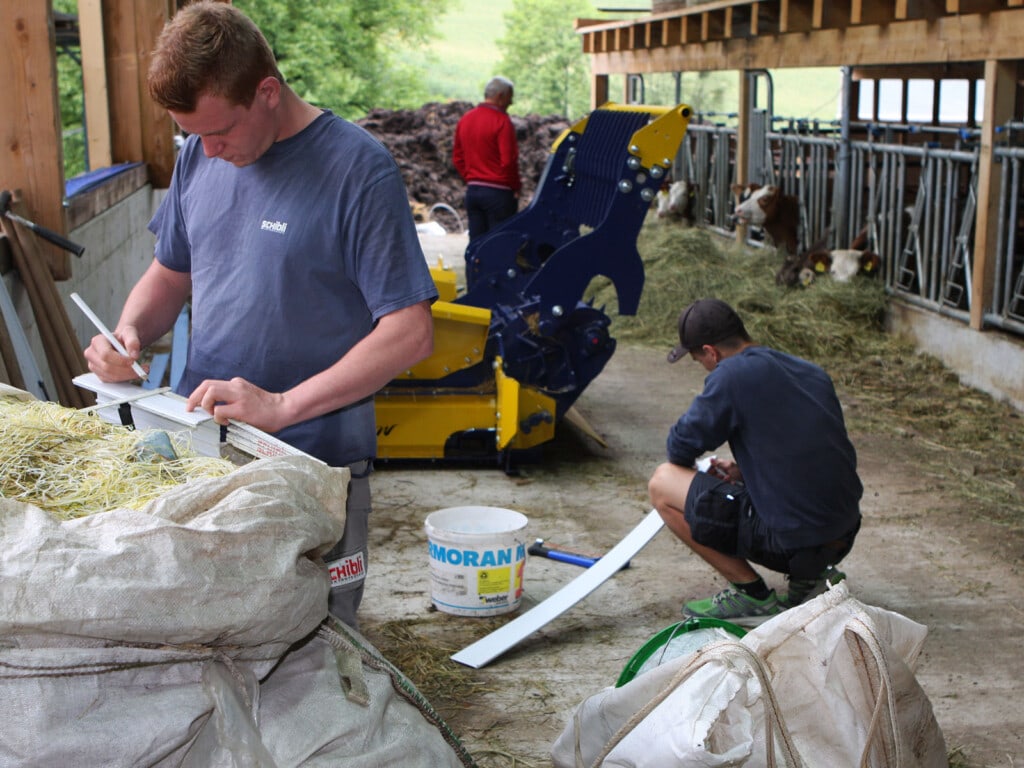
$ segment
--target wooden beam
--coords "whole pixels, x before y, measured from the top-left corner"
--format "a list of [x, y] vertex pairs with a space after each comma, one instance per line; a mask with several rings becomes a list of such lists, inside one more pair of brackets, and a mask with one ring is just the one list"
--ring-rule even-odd
[[701, 22], [701, 38], [703, 41], [714, 40], [721, 40], [730, 37], [730, 31], [727, 26], [726, 19], [726, 13], [731, 9], [724, 9], [716, 11], [710, 11], [700, 14]]
[[[744, 186], [748, 183], [749, 177], [748, 171], [750, 152], [750, 142], [751, 132], [750, 128], [751, 98], [751, 75], [746, 71], [739, 71], [737, 114], [738, 113], [736, 145], [734, 161], [735, 165], [735, 183], [740, 186]], [[736, 242], [741, 245], [746, 242], [749, 227], [739, 222], [736, 227], [735, 236]]]
[[682, 43], [686, 44], [699, 42], [702, 38], [701, 36], [703, 27], [700, 15], [691, 14], [681, 18], [681, 35]]
[[169, 115], [149, 98], [145, 80], [149, 61], [158, 36], [169, 17], [169, 8], [167, 2], [150, 2], [140, 3], [135, 0], [102, 0], [106, 48], [112, 133], [112, 162], [145, 161], [149, 168], [151, 182], [156, 188], [168, 187], [174, 162], [174, 125]]
[[946, 14], [946, 5], [945, 0], [897, 0], [894, 9], [894, 15], [896, 19], [921, 19], [936, 18]]
[[152, 99], [145, 82], [146, 74], [150, 69], [150, 62], [159, 37], [172, 13], [173, 0], [163, 0], [162, 2], [133, 3], [135, 7], [135, 34], [139, 63], [138, 72], [139, 76], [138, 87], [141, 99], [139, 114], [142, 138], [142, 156], [136, 160], [143, 160], [150, 170], [150, 180], [155, 187], [163, 189], [170, 187], [175, 158], [174, 143], [175, 124], [166, 110]]
[[[80, 408], [90, 404], [82, 392], [71, 383], [73, 377], [85, 372], [87, 368], [80, 345], [52, 276], [47, 269], [40, 251], [40, 245], [43, 241], [26, 228], [3, 217], [0, 224], [10, 243], [15, 264], [30, 301], [36, 323], [61, 404], [67, 407]], [[19, 200], [11, 203], [14, 211], [24, 217], [25, 211]]]
[[756, 3], [749, 6], [739, 6], [728, 9], [727, 14], [727, 26], [729, 30], [728, 37], [733, 38], [749, 38], [756, 35]]
[[895, 19], [895, 6], [892, 0], [852, 0], [850, 8], [850, 24], [858, 25], [863, 24], [887, 24]]
[[111, 141], [112, 163], [129, 162], [141, 159], [143, 154], [140, 112], [142, 108], [139, 87], [140, 77], [133, 7], [125, 0], [103, 0], [104, 33], [112, 130]]
[[1016, 93], [1015, 63], [989, 60], [985, 65], [985, 87], [984, 108], [981, 130], [981, 148], [979, 158], [974, 248], [970, 311], [970, 327], [979, 330], [983, 327], [983, 315], [990, 309], [993, 293], [997, 257], [996, 250], [999, 232], [1000, 177], [994, 155], [997, 128], [1013, 118]]
[[813, 11], [813, 4], [809, 4], [806, 0], [780, 0], [780, 33], [798, 33], [810, 31], [813, 27], [814, 16]]
[[1005, 0], [946, 0], [946, 9], [948, 13], [963, 14], [987, 13], [999, 10], [1006, 6]]
[[855, 0], [851, 3], [843, 2], [835, 2], [831, 0], [815, 0], [813, 7], [812, 26], [816, 29], [826, 28], [845, 27], [851, 25], [852, 9], [858, 6], [859, 0]]
[[609, 100], [609, 77], [606, 75], [593, 75], [591, 79], [591, 102], [590, 106], [591, 110], [596, 109]]
[[743, 40], [736, 39], [653, 49], [649, 51], [624, 51], [613, 54], [597, 54], [591, 59], [594, 71], [612, 74], [618, 72], [729, 71], [742, 69], [844, 66], [853, 60], [862, 66], [887, 65], [894, 63], [894, 51], [899, 52], [897, 61], [907, 64], [933, 64], [937, 62], [974, 62], [988, 60], [1016, 60], [1021, 58], [1020, 40], [1024, 38], [1024, 9], [1005, 10], [990, 14], [952, 15], [930, 20], [915, 19], [887, 24], [762, 36]]
[[854, 66], [852, 75], [855, 80], [888, 78], [899, 79], [976, 79], [984, 77], [984, 62], [958, 62], [957, 63], [899, 64], [863, 66]]
[[780, 10], [776, 2], [763, 2], [754, 4], [753, 12], [752, 25], [753, 35], [774, 35], [780, 33]]
[[[50, 1], [0, 0], [0, 79], [4, 84], [4, 100], [0, 123], [0, 186], [13, 192], [20, 190], [28, 219], [61, 234], [67, 233], [63, 205], [64, 192], [63, 151], [55, 63], [55, 39]], [[40, 247], [54, 279], [64, 280], [70, 276], [70, 261], [67, 253], [44, 241]]]
[[107, 77], [103, 31], [102, 6], [100, 0], [78, 0], [78, 9], [83, 86], [89, 169], [103, 168], [112, 165], [110, 117], [108, 103]]
[[682, 20], [678, 18], [666, 19], [662, 21], [662, 39], [665, 46], [679, 45], [683, 43], [683, 35]]
[[75, 195], [68, 200], [67, 216], [69, 231], [79, 227], [146, 185], [148, 177], [145, 165], [139, 165], [117, 175], [92, 189], [87, 190]]

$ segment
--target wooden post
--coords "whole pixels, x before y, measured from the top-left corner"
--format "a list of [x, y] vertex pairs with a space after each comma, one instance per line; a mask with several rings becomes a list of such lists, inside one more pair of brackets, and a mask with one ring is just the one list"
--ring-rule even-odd
[[1015, 99], [1015, 66], [1013, 62], [990, 60], [985, 62], [985, 91], [979, 163], [970, 309], [970, 327], [977, 330], [982, 328], [984, 315], [991, 305], [997, 256], [1000, 186], [999, 172], [994, 157], [996, 128], [1012, 119]]
[[591, 82], [591, 110], [596, 109], [609, 100], [609, 78], [607, 74], [600, 74], [598, 75], [592, 75]]
[[109, 111], [104, 39], [103, 34], [103, 13], [101, 0], [78, 0], [81, 56], [89, 169], [109, 167], [112, 163], [110, 115]]
[[[749, 71], [742, 69], [739, 73], [738, 104], [738, 118], [735, 156], [734, 160], [736, 185], [745, 186], [749, 180], [748, 176], [750, 132], [751, 94], [751, 76]], [[736, 241], [741, 244], [745, 243], [748, 235], [748, 227], [743, 224], [737, 224], [736, 231]]]
[[[9, 191], [21, 190], [27, 209], [26, 218], [61, 234], [67, 234], [63, 204], [64, 193], [63, 150], [58, 101], [55, 58], [55, 36], [50, 1], [0, 0], [0, 80], [3, 84], [4, 102], [0, 120], [0, 185]], [[70, 256], [55, 246], [43, 242], [42, 247], [50, 271], [57, 280], [70, 277]]]

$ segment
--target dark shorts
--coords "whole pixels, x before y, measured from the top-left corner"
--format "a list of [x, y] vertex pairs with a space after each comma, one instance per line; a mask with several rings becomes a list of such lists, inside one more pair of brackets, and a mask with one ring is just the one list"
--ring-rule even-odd
[[695, 541], [724, 554], [745, 559], [781, 573], [789, 574], [795, 578], [816, 578], [827, 565], [835, 565], [849, 553], [859, 528], [859, 520], [853, 529], [836, 540], [818, 546], [789, 551], [779, 546], [773, 533], [756, 514], [745, 486], [732, 484], [699, 471], [694, 478], [687, 497], [684, 515]]

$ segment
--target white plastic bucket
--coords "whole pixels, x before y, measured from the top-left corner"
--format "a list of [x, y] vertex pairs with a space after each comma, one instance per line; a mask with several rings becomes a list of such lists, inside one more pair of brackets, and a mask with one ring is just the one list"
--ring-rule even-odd
[[519, 512], [501, 508], [478, 506], [464, 506], [438, 510], [426, 517], [425, 528], [428, 539], [432, 603], [441, 611], [460, 616], [489, 616], [512, 612], [520, 606], [523, 588], [523, 575], [526, 557], [526, 535], [527, 517]]

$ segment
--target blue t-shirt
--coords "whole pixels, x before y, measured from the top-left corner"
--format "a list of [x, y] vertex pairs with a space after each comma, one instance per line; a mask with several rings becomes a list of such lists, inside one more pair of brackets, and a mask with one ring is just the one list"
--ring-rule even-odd
[[762, 346], [751, 346], [720, 362], [706, 378], [704, 389], [668, 433], [668, 461], [690, 468], [701, 454], [727, 443], [742, 473], [754, 508], [783, 549], [794, 549], [826, 543], [851, 530], [860, 518], [859, 503], [863, 490], [856, 468], [856, 453], [846, 431], [842, 410], [830, 378], [821, 368], [805, 360]]
[[[155, 257], [166, 268], [192, 274], [192, 330], [185, 372], [176, 390], [186, 396], [204, 379], [242, 377], [269, 391], [282, 392], [331, 366], [370, 331], [381, 316], [438, 296], [418, 241], [401, 173], [385, 147], [361, 128], [326, 111], [298, 134], [273, 144], [255, 163], [241, 168], [205, 155], [198, 136], [188, 137], [178, 157], [168, 193], [148, 227], [157, 237]], [[277, 437], [335, 466], [375, 456], [376, 430], [372, 397], [283, 430]]]

